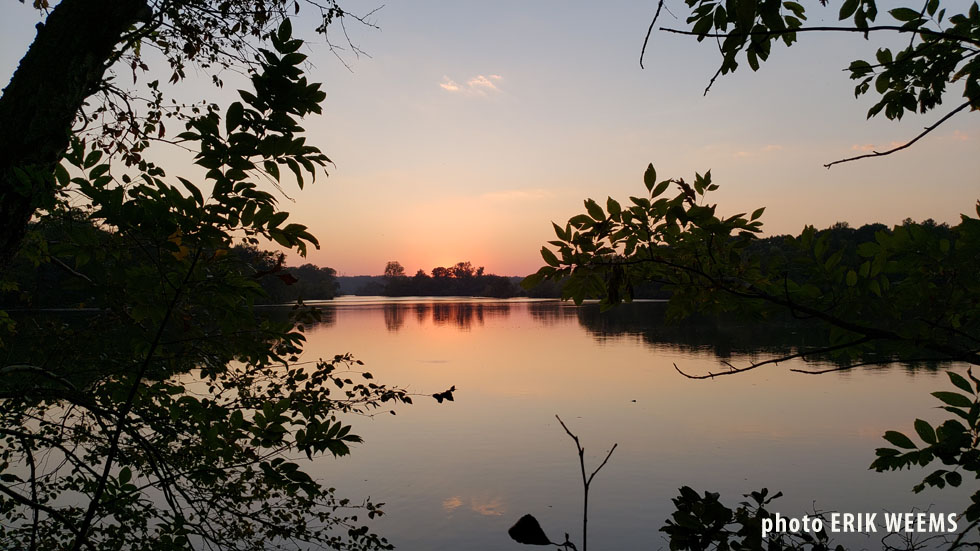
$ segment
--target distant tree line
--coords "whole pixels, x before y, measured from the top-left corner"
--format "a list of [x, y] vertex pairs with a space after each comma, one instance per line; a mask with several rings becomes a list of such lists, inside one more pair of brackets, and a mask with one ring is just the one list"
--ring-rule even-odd
[[414, 276], [408, 277], [403, 266], [398, 261], [389, 261], [385, 267], [381, 294], [385, 296], [468, 296], [506, 298], [520, 296], [525, 294], [512, 278], [485, 273], [485, 267], [475, 267], [469, 262], [459, 262], [450, 267], [436, 267], [431, 270], [431, 275], [419, 269]]
[[[282, 253], [260, 249], [255, 245], [237, 245], [231, 251], [244, 261], [249, 273], [264, 290], [269, 304], [289, 303], [298, 300], [329, 300], [341, 294], [384, 296], [464, 296], [506, 298], [522, 296], [533, 298], [561, 298], [565, 281], [546, 280], [526, 291], [517, 284], [521, 278], [486, 274], [484, 267], [474, 267], [471, 262], [459, 262], [449, 267], [435, 267], [428, 274], [420, 269], [412, 276], [407, 276], [404, 268], [397, 260], [386, 263], [383, 276], [361, 276], [338, 278], [334, 269], [308, 263], [298, 266], [288, 266]], [[12, 272], [25, 275], [19, 279], [32, 287], [0, 289], [0, 308], [58, 308], [103, 307], [110, 298], [92, 295], [88, 279], [110, 277], [100, 271], [101, 264], [98, 258], [78, 257], [68, 262], [43, 262], [38, 259], [21, 258], [11, 268]], [[841, 251], [845, 262], [858, 258], [857, 245], [874, 239], [876, 232], [892, 232], [885, 224], [875, 223], [852, 229], [846, 222], [839, 222], [828, 228], [817, 232], [817, 238], [826, 235], [829, 250]], [[748, 247], [750, 253], [763, 261], [788, 260], [801, 252], [790, 244], [786, 235], [755, 239]], [[71, 239], [97, 245], [106, 236], [104, 231], [80, 219], [63, 221], [71, 227]], [[652, 281], [635, 284], [632, 297], [640, 299], [669, 299], [670, 289]], [[949, 237], [952, 228], [929, 219], [920, 226], [940, 239]], [[806, 273], [787, 274], [797, 280], [806, 280]], [[339, 279], [350, 280], [342, 293]], [[910, 218], [903, 225], [914, 224]], [[794, 262], [780, 262], [793, 267]]]
[[[14, 260], [9, 269], [19, 285], [0, 288], [0, 308], [10, 309], [81, 308], [105, 308], [114, 300], [110, 293], [101, 291], [109, 286], [92, 284], [110, 281], [116, 268], [96, 254], [78, 254], [63, 260], [52, 255], [48, 258], [21, 256]], [[335, 269], [306, 264], [296, 267], [286, 265], [284, 253], [262, 250], [254, 245], [236, 245], [230, 252], [244, 261], [244, 269], [266, 293], [263, 303], [275, 304], [294, 302], [298, 299], [309, 300], [325, 300], [334, 298], [339, 292]], [[37, 238], [46, 240], [51, 248], [67, 246], [66, 238], [76, 244], [86, 244], [96, 251], [109, 239], [109, 233], [85, 220], [79, 213], [69, 213], [59, 222], [58, 227], [33, 225]], [[157, 269], [148, 259], [144, 268], [148, 273]], [[180, 247], [180, 235], [173, 235], [170, 241]]]

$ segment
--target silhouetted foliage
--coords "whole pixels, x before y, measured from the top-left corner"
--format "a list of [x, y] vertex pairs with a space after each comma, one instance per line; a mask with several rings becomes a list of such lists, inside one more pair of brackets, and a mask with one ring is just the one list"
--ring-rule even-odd
[[[237, 241], [256, 246], [260, 237], [303, 255], [317, 239], [278, 208], [276, 196], [261, 189], [257, 182], [280, 181], [279, 166], [289, 168], [302, 188], [328, 161], [318, 148], [305, 144], [300, 119], [319, 110], [325, 94], [302, 75], [302, 42], [293, 38], [288, 20], [266, 39], [273, 49], [260, 49], [251, 84], [227, 110], [207, 109], [189, 120], [177, 139], [196, 154], [194, 162], [207, 171], [199, 184], [168, 174], [163, 168], [145, 160], [126, 167], [105, 158], [101, 148], [76, 138], [50, 179], [42, 169], [23, 174], [51, 187], [51, 198], [38, 208], [17, 260], [48, 275], [60, 269], [74, 282], [68, 291], [99, 308], [60, 318], [41, 314], [15, 319], [0, 311], [0, 526], [0, 547], [7, 549], [86, 549], [287, 548], [386, 549], [391, 546], [363, 523], [382, 513], [376, 504], [335, 497], [333, 488], [307, 475], [297, 457], [319, 455], [344, 456], [360, 439], [343, 418], [412, 400], [405, 391], [376, 383], [359, 361], [345, 354], [297, 365], [306, 325], [319, 319], [319, 311], [296, 307], [291, 316], [260, 315], [253, 306], [268, 298], [258, 281], [266, 275], [295, 284], [300, 280], [271, 267], [251, 266], [232, 250]], [[26, 294], [25, 304], [39, 285], [23, 270], [15, 279], [5, 271], [1, 289]], [[332, 270], [301, 269], [329, 280]]]

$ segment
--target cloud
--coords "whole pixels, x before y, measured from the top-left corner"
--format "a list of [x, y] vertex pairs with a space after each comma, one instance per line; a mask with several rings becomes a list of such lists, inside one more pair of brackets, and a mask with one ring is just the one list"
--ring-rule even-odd
[[864, 152], [869, 152], [874, 150], [875, 148], [874, 144], [865, 144], [861, 145], [857, 144], [851, 145], [851, 150], [855, 151]]
[[762, 148], [762, 151], [765, 152], [780, 151], [784, 149], [785, 148], [781, 145], [770, 144]]
[[462, 500], [458, 497], [455, 496], [448, 498], [443, 501], [443, 509], [447, 512], [451, 513], [458, 508], [463, 504]]
[[500, 91], [496, 83], [504, 78], [498, 74], [484, 75], [480, 74], [471, 77], [466, 80], [464, 85], [460, 85], [459, 83], [448, 76], [444, 76], [442, 82], [438, 85], [448, 92], [476, 96], [485, 96], [489, 93], [495, 93]]
[[959, 130], [955, 130], [951, 136], [952, 139], [958, 141], [967, 141], [971, 138], [969, 135]]
[[440, 87], [449, 92], [456, 92], [460, 90], [460, 88], [458, 84], [447, 76], [444, 75], [443, 82], [439, 84]]

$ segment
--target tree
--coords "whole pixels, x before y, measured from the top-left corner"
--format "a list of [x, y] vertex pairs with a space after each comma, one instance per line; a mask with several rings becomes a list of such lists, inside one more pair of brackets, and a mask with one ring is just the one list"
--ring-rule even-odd
[[399, 262], [395, 261], [389, 261], [386, 265], [384, 272], [384, 277], [389, 280], [401, 277], [405, 277], [405, 269]]
[[[52, 179], [56, 167], [69, 146], [73, 131], [85, 131], [104, 153], [118, 155], [131, 165], [141, 160], [141, 152], [153, 141], [165, 140], [164, 120], [174, 118], [183, 123], [208, 105], [183, 106], [166, 103], [156, 78], [143, 83], [144, 93], [124, 88], [116, 77], [120, 72], [131, 73], [134, 83], [140, 75], [160, 73], [159, 68], [151, 72], [143, 52], [156, 49], [166, 60], [173, 84], [182, 80], [189, 65], [203, 70], [219, 86], [222, 69], [258, 67], [254, 57], [260, 42], [290, 14], [300, 12], [300, 0], [251, 0], [244, 2], [209, 0], [123, 0], [116, 2], [64, 0], [51, 9], [47, 0], [37, 0], [34, 7], [48, 13], [33, 42], [0, 98], [0, 149], [5, 153], [0, 162], [0, 272], [10, 261], [23, 239], [29, 219], [38, 209], [50, 207], [56, 187]], [[320, 23], [316, 30], [329, 40], [330, 25], [350, 17], [365, 23], [365, 19], [346, 12], [333, 0], [322, 2], [304, 0], [302, 4], [319, 11]]]
[[260, 315], [252, 306], [264, 297], [259, 279], [276, 274], [251, 271], [231, 249], [238, 238], [253, 246], [260, 236], [301, 254], [318, 241], [301, 224], [287, 223], [288, 213], [278, 210], [275, 196], [258, 188], [263, 172], [279, 181], [279, 165], [293, 170], [300, 186], [328, 162], [318, 148], [305, 144], [298, 119], [319, 111], [324, 95], [316, 83], [308, 83], [299, 66], [304, 59], [287, 19], [267, 39], [273, 49], [260, 49], [251, 84], [223, 113], [212, 107], [191, 118], [177, 140], [196, 151], [195, 163], [205, 169], [210, 192], [143, 159], [129, 168], [106, 162], [100, 146], [75, 138], [50, 182], [52, 196], [38, 212], [18, 254], [19, 261], [58, 266], [94, 297], [98, 309], [75, 322], [35, 315], [30, 323], [6, 324], [17, 338], [3, 341], [4, 359], [0, 374], [0, 547], [21, 549], [184, 548], [199, 546], [239, 549], [310, 546], [340, 549], [381, 549], [391, 547], [357, 519], [381, 514], [376, 504], [336, 498], [332, 489], [312, 479], [294, 459], [300, 454], [346, 455], [359, 439], [344, 420], [345, 414], [366, 414], [391, 404], [412, 402], [407, 392], [377, 384], [356, 359], [344, 354], [308, 364], [296, 364], [304, 339], [302, 322], [316, 321], [317, 311], [298, 307], [289, 320]]

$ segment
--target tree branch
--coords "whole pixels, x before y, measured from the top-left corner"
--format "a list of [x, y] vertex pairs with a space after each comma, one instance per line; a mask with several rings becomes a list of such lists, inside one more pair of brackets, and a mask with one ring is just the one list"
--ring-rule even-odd
[[714, 372], [703, 375], [692, 375], [685, 372], [678, 367], [676, 363], [673, 364], [676, 370], [682, 375], [688, 378], [700, 380], [718, 377], [718, 376], [731, 375], [753, 370], [759, 367], [771, 364], [776, 364], [793, 359], [819, 354], [824, 354], [870, 342], [873, 338], [867, 336], [841, 344], [819, 348], [787, 355], [777, 358], [751, 364], [744, 367], [738, 368], [728, 362], [722, 362], [729, 367], [731, 371], [723, 372]]
[[937, 121], [936, 123], [926, 128], [914, 138], [904, 144], [883, 152], [874, 151], [870, 153], [848, 158], [842, 159], [823, 165], [825, 167], [829, 169], [834, 165], [862, 159], [869, 158], [886, 156], [905, 149], [909, 147], [934, 130], [939, 126], [951, 118], [956, 114], [971, 105], [969, 101], [962, 104]]
[[664, 5], [664, 0], [659, 0], [655, 14], [649, 26], [642, 45], [639, 61], [640, 68], [644, 69], [643, 61], [645, 53], [650, 37]]
[[864, 28], [854, 27], [834, 27], [830, 26], [802, 27], [791, 29], [722, 33], [698, 33], [690, 30], [661, 27], [658, 30], [670, 33], [692, 36], [712, 38], [722, 38], [760, 36], [779, 36], [804, 32], [843, 32], [864, 33], [882, 31], [888, 31], [900, 33], [912, 33], [941, 39], [967, 43], [980, 46], [980, 40], [945, 32], [919, 28], [906, 28], [902, 26], [888, 25], [881, 25]]

